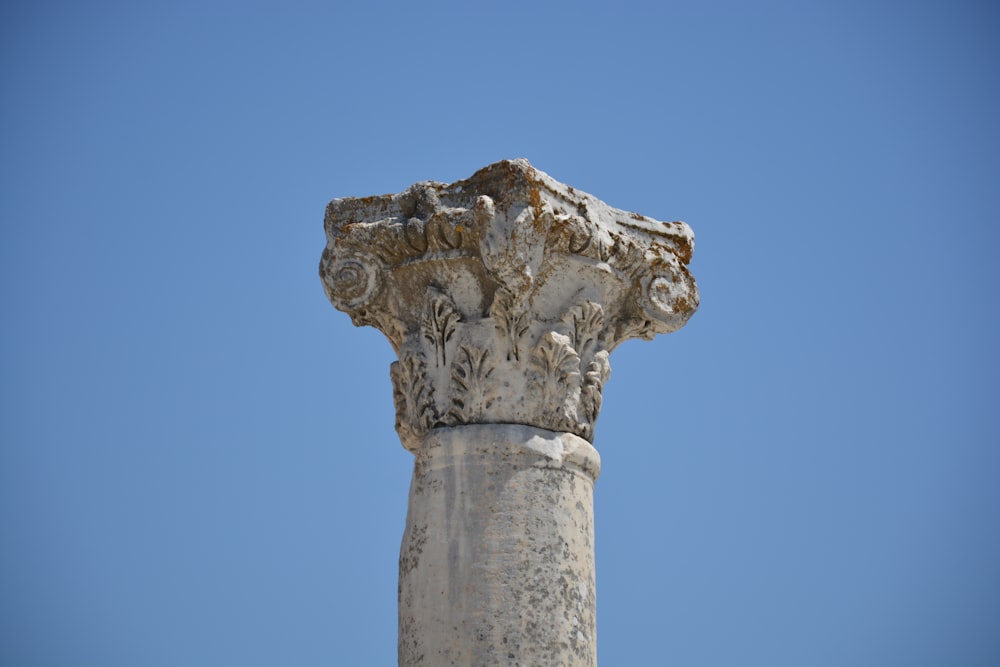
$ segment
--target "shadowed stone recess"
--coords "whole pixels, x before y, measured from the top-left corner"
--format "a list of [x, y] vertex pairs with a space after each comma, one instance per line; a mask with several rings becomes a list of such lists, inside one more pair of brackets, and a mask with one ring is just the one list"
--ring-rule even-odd
[[523, 160], [497, 162], [456, 183], [420, 182], [400, 194], [333, 200], [324, 220], [328, 241], [319, 270], [328, 298], [358, 326], [373, 325], [385, 334], [399, 357], [390, 367], [398, 435], [416, 459], [400, 565], [400, 665], [559, 664], [596, 664], [592, 494], [600, 459], [591, 444], [610, 368], [609, 353], [623, 341], [676, 331], [698, 309], [698, 289], [687, 267], [695, 245], [691, 229], [683, 222], [662, 222], [611, 207], [592, 196], [556, 181]]

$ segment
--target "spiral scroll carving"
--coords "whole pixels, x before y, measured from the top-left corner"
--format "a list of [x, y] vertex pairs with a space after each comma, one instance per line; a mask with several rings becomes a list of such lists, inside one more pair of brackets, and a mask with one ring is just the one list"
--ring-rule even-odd
[[368, 302], [379, 286], [380, 272], [374, 260], [360, 256], [333, 258], [324, 268], [324, 282], [328, 296], [336, 307], [345, 310], [355, 309]]
[[683, 326], [698, 305], [698, 295], [692, 280], [687, 272], [668, 266], [652, 273], [650, 277], [642, 283], [642, 293], [639, 301], [644, 313], [654, 322], [654, 331], [664, 333], [673, 331]]
[[674, 280], [663, 275], [655, 277], [649, 281], [646, 293], [646, 297], [652, 308], [659, 311], [668, 316], [673, 315], [674, 311], [674, 303], [677, 297]]

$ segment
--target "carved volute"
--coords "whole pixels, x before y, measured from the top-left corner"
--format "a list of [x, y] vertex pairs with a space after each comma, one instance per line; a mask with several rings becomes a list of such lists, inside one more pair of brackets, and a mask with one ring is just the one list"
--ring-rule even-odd
[[554, 180], [522, 159], [495, 163], [456, 183], [421, 182], [399, 194], [334, 200], [328, 205], [325, 223], [328, 241], [319, 269], [329, 300], [358, 326], [371, 325], [384, 332], [400, 358], [391, 367], [397, 430], [405, 447], [415, 451], [431, 428], [468, 424], [522, 424], [592, 439], [604, 384], [610, 375], [609, 352], [626, 339], [672, 332], [684, 325], [698, 307], [698, 289], [686, 266], [693, 252], [693, 231], [683, 222], [662, 222], [610, 207], [597, 199]]

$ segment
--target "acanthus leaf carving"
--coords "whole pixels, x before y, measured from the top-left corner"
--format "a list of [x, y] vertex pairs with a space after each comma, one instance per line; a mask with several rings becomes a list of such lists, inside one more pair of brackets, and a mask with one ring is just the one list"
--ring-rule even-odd
[[537, 400], [537, 415], [543, 423], [550, 422], [555, 426], [564, 428], [575, 421], [569, 413], [574, 393], [579, 391], [580, 357], [572, 347], [570, 339], [565, 335], [550, 331], [544, 334], [535, 349], [530, 360], [530, 368], [529, 387], [532, 391], [532, 397]]
[[451, 422], [460, 424], [475, 423], [479, 421], [497, 398], [496, 388], [488, 382], [496, 367], [488, 360], [489, 350], [485, 348], [465, 346], [461, 346], [458, 351], [458, 358], [453, 362], [451, 370], [451, 401], [452, 405], [449, 416]]
[[580, 401], [583, 423], [584, 437], [592, 440], [594, 426], [599, 414], [602, 404], [603, 387], [610, 375], [609, 351], [600, 349], [594, 356], [589, 364], [582, 383]]
[[404, 446], [414, 450], [436, 421], [433, 386], [428, 380], [426, 374], [426, 365], [421, 355], [407, 355], [390, 365], [390, 376], [393, 387], [393, 396], [396, 412], [396, 429]]
[[428, 307], [422, 319], [421, 326], [424, 338], [434, 346], [436, 363], [443, 368], [447, 362], [447, 355], [446, 350], [447, 344], [451, 339], [459, 322], [461, 322], [461, 316], [451, 299], [442, 290], [432, 287], [428, 289]]
[[602, 345], [602, 338], [605, 320], [603, 308], [598, 304], [589, 300], [570, 310], [563, 320], [569, 325], [572, 345], [581, 358], [585, 360], [591, 357]]
[[529, 329], [529, 324], [526, 312], [517, 307], [515, 295], [505, 288], [499, 288], [496, 293], [490, 311], [490, 316], [494, 321], [496, 329], [506, 342], [507, 356], [507, 361], [520, 359], [520, 340]]

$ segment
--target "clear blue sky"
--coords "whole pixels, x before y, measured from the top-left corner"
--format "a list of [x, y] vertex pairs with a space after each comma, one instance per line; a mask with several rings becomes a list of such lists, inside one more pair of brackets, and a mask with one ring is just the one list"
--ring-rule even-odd
[[317, 276], [324, 206], [331, 197], [398, 192], [417, 180], [454, 181], [497, 159], [517, 157], [617, 207], [691, 224], [698, 238], [692, 269], [703, 291], [701, 311], [677, 334], [618, 348], [596, 432], [605, 470], [596, 487], [599, 652], [602, 665], [813, 667], [992, 667], [1000, 663], [1000, 355], [997, 336], [1000, 232], [1000, 11], [993, 2], [832, 2], [550, 3], [56, 2], [11, 0], [0, 11], [0, 664], [13, 667], [255, 667], [395, 664], [397, 558], [412, 460], [394, 434], [388, 344], [377, 331], [356, 329], [326, 302]]

